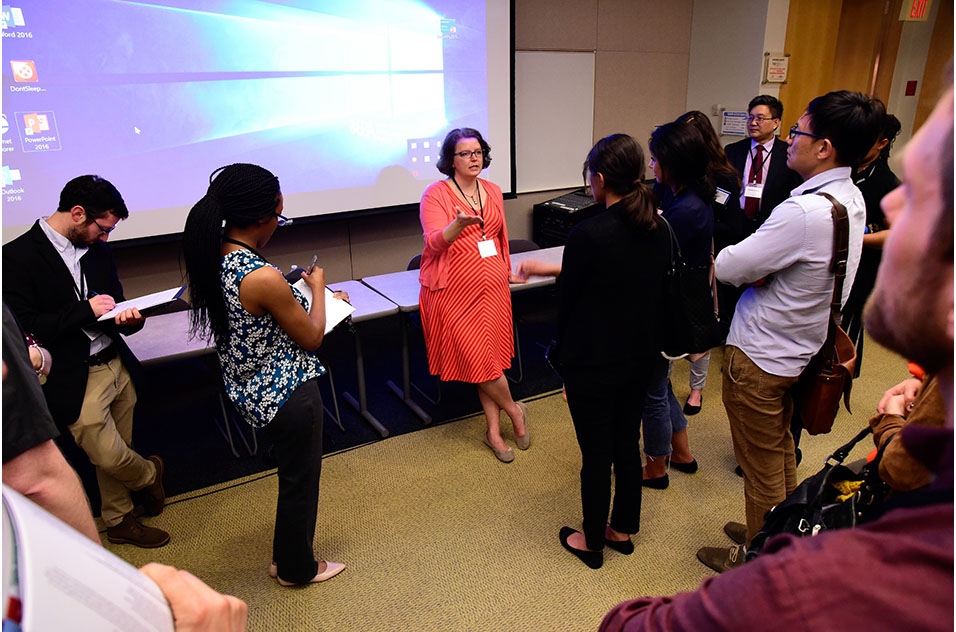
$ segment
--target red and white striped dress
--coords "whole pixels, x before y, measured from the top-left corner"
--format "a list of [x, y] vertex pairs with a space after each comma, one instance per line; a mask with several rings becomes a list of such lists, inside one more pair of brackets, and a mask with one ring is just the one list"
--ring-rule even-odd
[[441, 181], [430, 186], [423, 196], [421, 214], [425, 238], [421, 275], [420, 308], [430, 372], [443, 380], [476, 383], [497, 379], [511, 364], [514, 349], [513, 341], [511, 299], [508, 280], [510, 267], [501, 191], [496, 185], [482, 180], [488, 199], [483, 199], [485, 237], [495, 241], [497, 255], [482, 259], [477, 244], [483, 238], [480, 225], [469, 226], [446, 248], [440, 233], [456, 215], [456, 207], [468, 212], [468, 206], [455, 195], [448, 182]]

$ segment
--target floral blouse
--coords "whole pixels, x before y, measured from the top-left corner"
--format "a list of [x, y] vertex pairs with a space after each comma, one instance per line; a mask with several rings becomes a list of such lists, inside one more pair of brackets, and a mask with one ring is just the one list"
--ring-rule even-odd
[[[217, 346], [218, 357], [222, 368], [226, 392], [235, 407], [252, 427], [263, 427], [271, 421], [279, 409], [299, 386], [314, 377], [325, 374], [326, 370], [314, 354], [300, 347], [268, 313], [258, 316], [249, 313], [242, 307], [239, 296], [239, 285], [245, 275], [270, 264], [254, 253], [243, 249], [228, 253], [221, 261], [221, 277], [229, 325], [229, 333], [225, 341]], [[292, 291], [297, 301], [308, 310], [308, 302], [299, 290], [293, 287]]]

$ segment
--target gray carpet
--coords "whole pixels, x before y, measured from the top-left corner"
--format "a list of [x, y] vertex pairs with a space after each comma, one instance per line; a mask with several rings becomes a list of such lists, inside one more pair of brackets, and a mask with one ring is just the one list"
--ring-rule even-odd
[[[726, 416], [720, 402], [720, 351], [713, 356], [702, 413], [690, 418], [689, 438], [701, 471], [689, 476], [672, 470], [669, 490], [644, 490], [641, 532], [635, 537], [636, 551], [629, 557], [607, 549], [603, 569], [592, 571], [562, 549], [556, 536], [562, 524], [580, 528], [579, 454], [566, 405], [557, 391], [528, 401], [532, 446], [507, 465], [499, 463], [481, 442], [485, 419], [479, 415], [325, 457], [315, 546], [318, 557], [346, 563], [349, 567], [332, 581], [303, 588], [281, 588], [265, 574], [269, 563], [277, 483], [273, 472], [177, 497], [160, 517], [146, 521], [171, 532], [172, 543], [157, 551], [107, 545], [137, 567], [151, 560], [186, 568], [217, 589], [240, 597], [249, 604], [251, 630], [593, 630], [612, 605], [629, 598], [691, 590], [712, 573], [694, 558], [699, 546], [731, 545], [721, 529], [727, 520], [743, 521], [742, 480], [733, 474], [734, 461]], [[832, 434], [803, 439], [804, 460], [798, 471], [799, 480], [819, 470], [829, 453], [863, 427], [883, 391], [906, 376], [905, 362], [868, 340], [866, 366], [853, 391], [853, 416], [841, 411]], [[680, 402], [687, 396], [687, 362], [676, 362], [673, 383]], [[861, 458], [872, 446], [864, 445], [852, 455]]]

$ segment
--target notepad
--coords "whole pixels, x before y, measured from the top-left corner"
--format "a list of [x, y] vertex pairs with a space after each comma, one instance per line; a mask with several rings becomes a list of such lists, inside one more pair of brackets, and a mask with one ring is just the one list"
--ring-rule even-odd
[[[325, 333], [328, 334], [337, 325], [343, 321], [355, 311], [355, 307], [343, 300], [335, 298], [332, 291], [327, 286], [325, 289], [325, 299], [326, 321]], [[301, 279], [292, 285], [303, 293], [308, 302], [310, 312], [313, 302], [313, 294], [310, 286], [306, 283], [304, 279]]]
[[138, 309], [141, 313], [147, 310], [156, 309], [168, 305], [180, 297], [187, 287], [181, 286], [128, 300], [117, 304], [113, 309], [99, 317], [97, 321], [105, 321], [114, 319], [116, 316], [127, 309], [134, 308]]

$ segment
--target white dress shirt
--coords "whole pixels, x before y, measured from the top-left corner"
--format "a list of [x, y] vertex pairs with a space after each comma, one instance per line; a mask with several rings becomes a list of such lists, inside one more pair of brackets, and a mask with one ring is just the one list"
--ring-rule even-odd
[[[743, 209], [746, 203], [746, 184], [751, 183], [749, 178], [756, 147], [761, 144], [751, 139], [751, 146], [744, 164], [744, 170], [741, 176], [744, 185], [741, 189], [740, 200], [740, 208]], [[766, 142], [761, 145], [764, 147], [764, 156], [761, 171], [761, 184], [766, 184], [771, 158], [771, 153], [776, 136], [774, 135]]]
[[834, 277], [830, 269], [833, 252], [833, 225], [830, 201], [815, 193], [822, 191], [829, 193], [847, 208], [849, 223], [849, 253], [842, 299], [844, 303], [849, 295], [861, 255], [866, 210], [862, 195], [852, 181], [850, 167], [840, 167], [817, 174], [793, 190], [789, 198], [776, 207], [756, 232], [741, 242], [723, 249], [715, 261], [716, 276], [720, 281], [737, 286], [767, 277], [766, 283], [758, 287], [749, 287], [739, 299], [726, 343], [742, 349], [753, 362], [764, 371], [777, 376], [792, 377], [800, 375], [825, 340]]
[[[79, 301], [86, 300], [90, 297], [90, 289], [85, 285], [85, 280], [82, 276], [81, 259], [88, 251], [88, 247], [77, 248], [64, 236], [51, 227], [48, 223], [48, 217], [44, 217], [39, 222], [40, 227], [60, 256], [73, 278], [75, 285], [75, 291]], [[96, 354], [109, 346], [113, 342], [104, 332], [90, 328], [83, 328], [83, 330], [91, 340], [90, 355]]]

